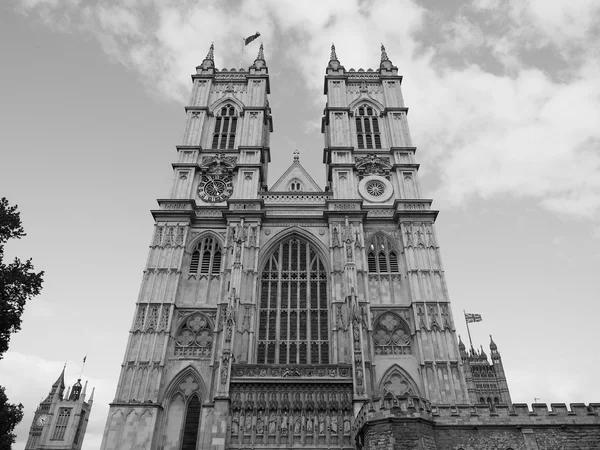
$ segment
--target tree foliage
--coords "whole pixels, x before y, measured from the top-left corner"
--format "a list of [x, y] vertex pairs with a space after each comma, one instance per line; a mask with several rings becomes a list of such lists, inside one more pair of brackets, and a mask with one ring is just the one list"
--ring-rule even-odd
[[[0, 360], [7, 351], [11, 334], [21, 330], [21, 317], [26, 302], [40, 293], [43, 281], [44, 271], [36, 273], [30, 258], [24, 262], [17, 258], [7, 265], [4, 261], [4, 245], [11, 239], [19, 239], [25, 235], [16, 205], [10, 206], [7, 199], [3, 197], [0, 201]], [[9, 450], [16, 437], [13, 433], [14, 428], [23, 419], [22, 404], [17, 405], [9, 403], [4, 388], [0, 385], [0, 450]]]

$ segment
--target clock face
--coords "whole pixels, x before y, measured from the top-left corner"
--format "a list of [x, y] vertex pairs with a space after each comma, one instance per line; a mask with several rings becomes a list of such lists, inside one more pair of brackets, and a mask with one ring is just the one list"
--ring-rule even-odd
[[47, 417], [46, 415], [43, 415], [39, 416], [36, 422], [36, 423], [38, 426], [42, 426], [46, 423], [47, 419]]
[[201, 180], [198, 189], [198, 194], [200, 198], [206, 202], [213, 203], [217, 203], [222, 202], [231, 196], [233, 190], [233, 186], [230, 175], [204, 175]]

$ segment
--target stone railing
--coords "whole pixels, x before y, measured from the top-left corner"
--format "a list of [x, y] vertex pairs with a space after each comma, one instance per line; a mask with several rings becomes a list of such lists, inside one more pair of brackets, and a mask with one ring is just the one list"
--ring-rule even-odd
[[312, 365], [294, 365], [280, 366], [261, 364], [240, 364], [232, 366], [232, 379], [238, 380], [259, 381], [263, 380], [267, 381], [271, 381], [276, 379], [280, 381], [287, 379], [295, 381], [308, 381], [312, 380], [321, 382], [328, 380], [339, 382], [340, 381], [352, 381], [352, 374], [351, 365], [326, 365], [316, 367]]

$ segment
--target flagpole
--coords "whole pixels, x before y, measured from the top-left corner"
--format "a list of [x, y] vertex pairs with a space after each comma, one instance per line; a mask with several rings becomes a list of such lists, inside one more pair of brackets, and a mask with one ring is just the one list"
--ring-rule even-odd
[[85, 366], [87, 355], [85, 355], [84, 359], [83, 357], [83, 362], [79, 378], [80, 379], [82, 378], [82, 374]]
[[467, 319], [466, 312], [467, 311], [463, 310], [464, 315], [469, 339], [471, 348], [473, 348], [472, 340], [471, 338], [470, 331]]
[[242, 46], [240, 60], [239, 68], [241, 69], [242, 67], [243, 62], [243, 58], [244, 50], [246, 45], [245, 44], [245, 38], [242, 38]]

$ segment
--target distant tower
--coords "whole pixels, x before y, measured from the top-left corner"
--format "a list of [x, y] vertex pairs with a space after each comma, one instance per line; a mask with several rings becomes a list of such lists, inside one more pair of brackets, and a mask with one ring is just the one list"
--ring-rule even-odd
[[94, 390], [87, 402], [85, 402], [87, 383], [82, 387], [80, 378], [65, 394], [64, 367], [61, 374], [53, 385], [47, 398], [41, 402], [35, 413], [25, 450], [53, 449], [58, 450], [76, 450], [81, 449], [93, 403]]
[[469, 394], [469, 401], [474, 404], [481, 403], [486, 403], [492, 405], [512, 403], [501, 358], [496, 345], [491, 336], [490, 337], [491, 365], [482, 347], [480, 352], [472, 348], [468, 353], [463, 343], [459, 340], [459, 347]]

